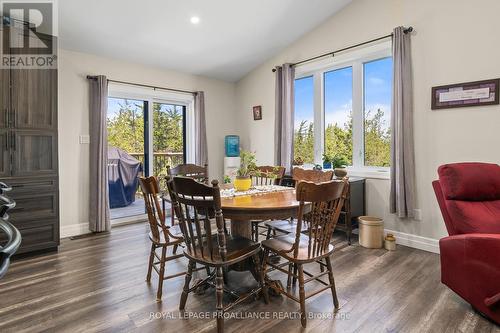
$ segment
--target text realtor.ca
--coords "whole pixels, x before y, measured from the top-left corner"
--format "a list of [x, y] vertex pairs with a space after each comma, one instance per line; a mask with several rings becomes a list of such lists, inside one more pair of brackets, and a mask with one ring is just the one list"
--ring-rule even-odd
[[57, 39], [55, 35], [53, 20], [55, 16], [53, 2], [49, 0], [46, 2], [4, 1], [0, 0], [2, 12], [1, 31], [2, 35], [1, 52], [1, 60], [0, 65], [2, 68], [19, 69], [47, 69], [56, 68], [57, 64]]

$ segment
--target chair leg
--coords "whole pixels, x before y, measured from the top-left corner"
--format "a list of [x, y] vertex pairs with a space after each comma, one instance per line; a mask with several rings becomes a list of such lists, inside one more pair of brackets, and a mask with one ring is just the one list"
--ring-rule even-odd
[[292, 274], [293, 264], [291, 263], [289, 263], [288, 268], [288, 272], [287, 285], [287, 289], [288, 291], [291, 287], [292, 281]]
[[206, 272], [208, 277], [209, 275], [210, 277], [210, 267], [209, 266], [205, 266]]
[[267, 240], [271, 238], [271, 229], [269, 226], [267, 230], [266, 240]]
[[304, 328], [306, 327], [307, 321], [305, 307], [305, 299], [304, 282], [304, 278], [303, 265], [299, 263], [298, 267], [299, 283], [299, 289], [300, 309], [301, 323]]
[[295, 265], [294, 263], [294, 267], [293, 272], [294, 270], [293, 277], [293, 281], [292, 285], [295, 286], [297, 281], [298, 268], [296, 263]]
[[185, 278], [185, 282], [181, 296], [179, 308], [180, 311], [183, 311], [185, 308], [185, 306], [189, 292], [189, 288], [192, 277], [192, 273], [196, 265], [196, 263], [195, 262], [190, 260], [188, 264], [188, 270], [186, 273]]
[[263, 293], [265, 303], [268, 304], [269, 302], [268, 286], [265, 284], [265, 276], [263, 272], [263, 267], [261, 266], [260, 259], [260, 254], [257, 254], [253, 256], [254, 263], [257, 275], [258, 275], [259, 283], [262, 290], [262, 295]]
[[175, 244], [173, 247], [173, 254], [176, 254], [178, 248], [178, 244]]
[[173, 204], [171, 204], [171, 226], [174, 226], [175, 222], [175, 212]]
[[321, 264], [322, 262], [321, 258], [319, 261], [320, 262], [319, 267], [320, 265], [320, 272], [323, 273], [324, 271], [324, 266]]
[[152, 242], [151, 248], [149, 260], [148, 267], [148, 271], [146, 279], [147, 282], [150, 282], [151, 280], [151, 275], [153, 267], [154, 260], [154, 256], [155, 246]]
[[332, 295], [335, 308], [336, 309], [340, 308], [339, 307], [339, 302], [337, 296], [334, 278], [332, 268], [331, 261], [330, 257], [326, 257], [325, 260], [326, 260], [327, 268], [328, 272], [329, 282], [331, 286]]
[[217, 331], [218, 333], [222, 333], [224, 332], [224, 328], [223, 305], [223, 290], [224, 286], [223, 271], [221, 266], [217, 266], [219, 267], [216, 267], [216, 299], [217, 321]]
[[162, 246], [162, 253], [160, 261], [160, 268], [158, 282], [158, 286], [157, 297], [156, 299], [158, 302], [161, 301], [162, 295], [162, 291], [165, 273], [166, 255], [167, 250], [167, 246]]

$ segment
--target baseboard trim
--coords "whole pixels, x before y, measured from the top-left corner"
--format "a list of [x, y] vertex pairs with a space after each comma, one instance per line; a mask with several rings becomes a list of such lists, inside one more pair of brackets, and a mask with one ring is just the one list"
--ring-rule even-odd
[[389, 233], [393, 234], [396, 238], [396, 243], [402, 245], [430, 252], [440, 254], [439, 245], [439, 240], [420, 236], [415, 235], [401, 232], [387, 229], [385, 229], [385, 234]]
[[60, 229], [60, 239], [64, 238], [81, 235], [90, 233], [89, 227], [89, 223], [87, 221], [86, 223], [82, 223], [69, 225], [62, 225]]

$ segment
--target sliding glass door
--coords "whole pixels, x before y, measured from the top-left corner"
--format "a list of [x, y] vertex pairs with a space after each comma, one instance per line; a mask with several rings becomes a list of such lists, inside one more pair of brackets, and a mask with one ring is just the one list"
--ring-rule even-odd
[[144, 100], [140, 99], [117, 97], [108, 97], [107, 129], [108, 133], [108, 162], [109, 196], [112, 220], [136, 217], [145, 214], [145, 208], [137, 177], [142, 175], [146, 176], [153, 175], [158, 176], [160, 179], [166, 175], [167, 166], [174, 167], [185, 162], [186, 158], [186, 106], [153, 99]]

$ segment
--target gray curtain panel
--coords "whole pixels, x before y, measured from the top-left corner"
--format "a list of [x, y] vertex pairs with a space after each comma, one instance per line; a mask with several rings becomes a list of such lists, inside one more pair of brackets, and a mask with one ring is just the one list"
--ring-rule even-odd
[[89, 200], [89, 227], [91, 231], [98, 232], [109, 231], [111, 227], [110, 222], [108, 187], [107, 166], [108, 147], [107, 138], [107, 115], [108, 83], [105, 76], [97, 76], [96, 79], [89, 79], [90, 89], [90, 106], [89, 111], [90, 117], [89, 131], [90, 129], [90, 159]]
[[392, 106], [391, 129], [391, 176], [390, 209], [391, 213], [395, 213], [399, 218], [413, 217], [415, 205], [415, 173], [414, 150], [413, 125], [413, 97], [411, 59], [410, 34], [405, 32], [403, 27], [394, 28], [392, 53], [393, 59], [393, 87]]
[[275, 98], [275, 135], [276, 157], [276, 164], [286, 167], [287, 172], [291, 172], [293, 160], [294, 111], [294, 78], [295, 74], [293, 66], [287, 63], [281, 66], [277, 66], [275, 74], [276, 75]]
[[200, 92], [195, 93], [194, 111], [195, 133], [195, 164], [202, 166], [208, 163], [208, 156], [207, 139], [206, 128], [205, 111], [204, 92]]

